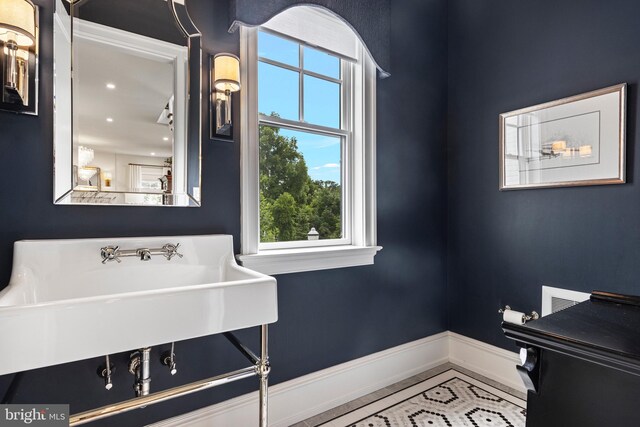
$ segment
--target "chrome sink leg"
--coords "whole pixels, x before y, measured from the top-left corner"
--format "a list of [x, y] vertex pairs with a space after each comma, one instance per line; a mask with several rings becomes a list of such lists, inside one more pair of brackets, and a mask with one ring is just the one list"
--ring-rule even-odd
[[268, 354], [268, 325], [261, 325], [261, 356], [256, 366], [256, 371], [259, 378], [260, 385], [259, 396], [259, 403], [260, 407], [259, 412], [259, 427], [268, 427], [268, 378], [270, 371], [270, 366]]

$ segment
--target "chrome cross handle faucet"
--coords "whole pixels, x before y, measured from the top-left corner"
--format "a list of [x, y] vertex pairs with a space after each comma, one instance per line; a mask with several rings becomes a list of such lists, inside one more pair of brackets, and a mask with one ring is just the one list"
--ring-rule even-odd
[[121, 262], [120, 257], [119, 259], [120, 253], [119, 246], [109, 246], [101, 248], [102, 265], [108, 262], [109, 261], [116, 261], [119, 263]]
[[178, 252], [178, 248], [180, 245], [179, 243], [175, 245], [171, 244], [166, 244], [161, 248], [165, 251], [164, 256], [165, 256], [167, 260], [171, 260], [174, 256], [179, 256], [177, 257], [181, 258], [184, 256]]
[[129, 257], [136, 256], [142, 261], [149, 261], [153, 255], [162, 255], [169, 261], [175, 257], [182, 258], [183, 254], [179, 253], [178, 250], [180, 243], [172, 244], [168, 243], [159, 248], [140, 248], [136, 249], [122, 250], [117, 246], [108, 246], [101, 248], [101, 252], [102, 264], [113, 261], [121, 262], [120, 257]]

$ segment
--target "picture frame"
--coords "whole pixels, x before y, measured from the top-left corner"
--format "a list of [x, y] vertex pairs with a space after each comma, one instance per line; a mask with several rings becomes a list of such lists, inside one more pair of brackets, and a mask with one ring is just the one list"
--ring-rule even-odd
[[625, 183], [626, 99], [627, 85], [624, 83], [594, 91], [501, 114], [499, 118], [500, 132], [499, 144], [500, 190], [530, 189], [535, 188], [619, 184]]

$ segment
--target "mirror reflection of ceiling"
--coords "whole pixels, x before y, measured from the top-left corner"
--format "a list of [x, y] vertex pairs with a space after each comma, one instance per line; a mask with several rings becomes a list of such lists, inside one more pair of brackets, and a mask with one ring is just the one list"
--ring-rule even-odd
[[96, 150], [134, 155], [171, 157], [173, 139], [170, 126], [157, 122], [174, 93], [174, 70], [172, 62], [144, 58], [116, 47], [77, 38], [74, 42], [75, 59], [74, 68], [74, 127], [76, 131], [75, 142]]
[[[143, 58], [109, 46], [75, 38], [74, 43], [74, 73], [74, 115], [75, 143], [99, 150], [131, 155], [171, 157], [173, 139], [169, 127], [156, 122], [173, 94], [174, 81], [173, 64]], [[74, 18], [98, 24], [182, 46], [187, 46], [187, 40], [178, 28], [165, 0], [86, 0], [73, 8]], [[106, 84], [115, 85], [115, 89], [107, 89]], [[185, 7], [177, 3], [176, 8]]]
[[[79, 5], [74, 7], [74, 17], [93, 22], [175, 44], [187, 46], [188, 40], [180, 31], [169, 9], [166, 0], [86, 0]], [[183, 1], [176, 1], [176, 8], [184, 8]]]

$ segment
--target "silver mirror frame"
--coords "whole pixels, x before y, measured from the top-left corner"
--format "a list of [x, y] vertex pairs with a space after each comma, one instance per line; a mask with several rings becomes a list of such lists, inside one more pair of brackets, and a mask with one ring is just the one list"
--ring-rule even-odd
[[[184, 202], [177, 204], [149, 205], [141, 204], [103, 203], [96, 202], [90, 203], [77, 203], [71, 202], [71, 195], [74, 191], [73, 173], [68, 186], [64, 185], [62, 196], [56, 191], [56, 144], [54, 131], [53, 169], [54, 197], [53, 204], [78, 206], [87, 205], [120, 206], [175, 207], [201, 207], [202, 166], [201, 162], [202, 140], [202, 89], [203, 85], [202, 76], [202, 35], [191, 18], [185, 6], [184, 13], [179, 13], [175, 0], [166, 0], [170, 12], [179, 30], [187, 38], [188, 60], [188, 67], [187, 78], [188, 98], [185, 115], [187, 132], [186, 143], [187, 161], [185, 177], [187, 191], [183, 193], [172, 193], [171, 196], [182, 198]], [[88, 0], [63, 0], [75, 7], [82, 5]], [[71, 133], [71, 154], [73, 158], [73, 133]], [[197, 173], [189, 174], [189, 170], [195, 168], [197, 165]], [[71, 112], [71, 129], [73, 129], [73, 106]], [[56, 114], [55, 97], [54, 93], [54, 114]], [[70, 63], [73, 68], [73, 54]], [[192, 84], [195, 80], [198, 83]]]

